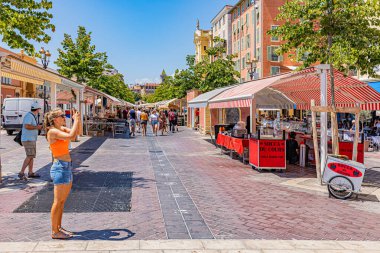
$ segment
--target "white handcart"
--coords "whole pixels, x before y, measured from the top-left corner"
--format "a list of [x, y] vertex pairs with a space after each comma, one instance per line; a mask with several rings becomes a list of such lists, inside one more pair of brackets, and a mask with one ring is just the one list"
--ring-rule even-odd
[[366, 168], [363, 164], [350, 160], [343, 156], [328, 155], [322, 179], [324, 183], [326, 183], [330, 195], [338, 199], [346, 199], [351, 197], [353, 193], [357, 193], [360, 191], [364, 176]]

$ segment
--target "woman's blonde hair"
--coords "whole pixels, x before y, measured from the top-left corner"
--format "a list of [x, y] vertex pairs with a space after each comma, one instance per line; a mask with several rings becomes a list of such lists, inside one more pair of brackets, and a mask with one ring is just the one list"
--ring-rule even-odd
[[47, 137], [47, 134], [50, 129], [50, 128], [54, 126], [54, 119], [62, 115], [62, 110], [60, 108], [56, 108], [58, 109], [55, 109], [46, 113], [45, 112], [44, 121], [44, 127], [46, 135]]

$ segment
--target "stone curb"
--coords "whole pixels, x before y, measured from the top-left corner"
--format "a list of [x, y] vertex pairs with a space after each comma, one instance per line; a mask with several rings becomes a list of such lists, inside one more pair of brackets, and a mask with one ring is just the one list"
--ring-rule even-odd
[[285, 253], [289, 252], [304, 253], [371, 253], [380, 252], [380, 241], [329, 241], [279, 240], [140, 240], [118, 241], [100, 241], [52, 241], [30, 242], [0, 242], [0, 252], [77, 252], [127, 252], [168, 253], [181, 252], [186, 253], [236, 253]]

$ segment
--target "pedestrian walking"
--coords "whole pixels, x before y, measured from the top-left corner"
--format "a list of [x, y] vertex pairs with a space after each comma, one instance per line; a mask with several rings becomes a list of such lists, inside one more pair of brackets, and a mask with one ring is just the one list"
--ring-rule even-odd
[[42, 125], [39, 124], [38, 119], [38, 115], [41, 107], [38, 102], [34, 102], [31, 106], [31, 111], [26, 114], [23, 120], [22, 126], [21, 141], [26, 153], [26, 157], [24, 161], [21, 169], [18, 175], [19, 179], [23, 180], [27, 180], [25, 173], [26, 167], [28, 167], [28, 178], [38, 178], [41, 176], [38, 174], [33, 172], [33, 167], [34, 159], [36, 156], [36, 144], [38, 135], [38, 131], [42, 129]]
[[124, 119], [126, 119], [127, 121], [128, 117], [128, 109], [126, 106], [122, 112], [123, 118]]
[[169, 113], [168, 114], [169, 120], [170, 130], [173, 134], [175, 131], [175, 117], [176, 117], [174, 112], [173, 109], [170, 109]]
[[72, 162], [69, 150], [69, 146], [70, 140], [73, 140], [79, 130], [80, 115], [77, 111], [73, 116], [74, 122], [71, 129], [64, 126], [65, 124], [65, 115], [61, 109], [56, 109], [45, 114], [45, 122], [44, 120], [47, 141], [48, 141], [54, 160], [50, 170], [50, 175], [53, 181], [54, 187], [54, 199], [51, 210], [52, 239], [68, 239], [72, 237], [74, 233], [62, 227], [62, 218], [64, 207], [64, 205], [69, 194], [72, 186], [73, 177], [72, 172]]
[[136, 113], [134, 109], [132, 108], [129, 112], [129, 119], [130, 131], [130, 135], [135, 136], [136, 120]]
[[152, 127], [153, 131], [153, 134], [157, 136], [158, 128], [158, 119], [159, 117], [156, 111], [157, 110], [153, 110], [152, 114], [149, 117]]
[[141, 113], [140, 117], [141, 121], [142, 131], [142, 136], [146, 136], [147, 129], [148, 115], [146, 111], [144, 109]]
[[165, 135], [164, 134], [165, 131], [167, 134], [167, 119], [164, 111], [160, 111], [159, 120], [159, 130], [161, 131], [161, 135]]
[[141, 131], [141, 110], [138, 108], [136, 112], [136, 122], [137, 132], [140, 133]]

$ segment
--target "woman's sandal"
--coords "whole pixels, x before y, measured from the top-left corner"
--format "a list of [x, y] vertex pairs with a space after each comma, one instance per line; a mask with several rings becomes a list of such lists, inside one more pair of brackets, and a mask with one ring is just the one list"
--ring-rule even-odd
[[75, 233], [71, 231], [67, 230], [62, 227], [59, 229], [59, 231], [71, 236], [75, 235]]
[[61, 231], [57, 233], [52, 233], [51, 237], [53, 238], [51, 239], [57, 239], [66, 240], [72, 238], [72, 236]]

